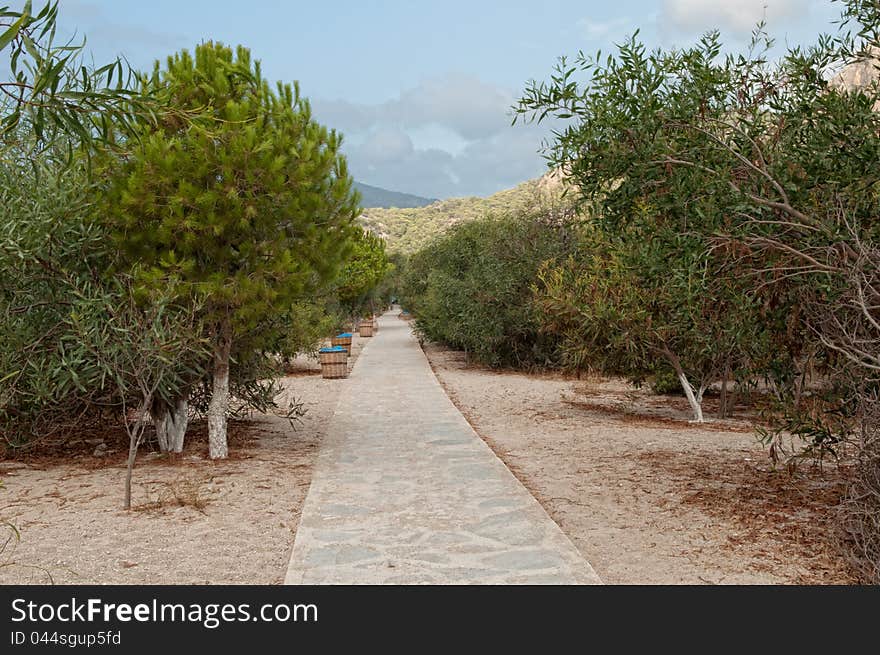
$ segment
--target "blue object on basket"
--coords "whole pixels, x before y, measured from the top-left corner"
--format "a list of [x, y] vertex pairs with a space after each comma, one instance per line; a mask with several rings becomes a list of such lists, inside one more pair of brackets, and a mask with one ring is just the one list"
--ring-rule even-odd
[[337, 338], [346, 338], [351, 337], [354, 335], [351, 333], [345, 332], [337, 335]]
[[341, 346], [334, 346], [328, 347], [321, 348], [319, 352], [322, 353], [345, 352], [345, 348]]

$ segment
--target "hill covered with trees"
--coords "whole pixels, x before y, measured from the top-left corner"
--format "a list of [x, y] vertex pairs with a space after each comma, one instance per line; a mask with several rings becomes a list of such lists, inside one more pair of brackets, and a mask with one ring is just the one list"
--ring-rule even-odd
[[541, 177], [527, 181], [511, 189], [505, 190], [488, 197], [474, 197], [454, 198], [435, 202], [425, 207], [413, 208], [367, 208], [359, 219], [365, 226], [386, 239], [390, 251], [408, 254], [417, 251], [434, 238], [457, 224], [476, 220], [489, 215], [523, 211], [536, 206], [560, 201], [563, 191], [562, 176], [555, 172], [550, 172]]
[[403, 208], [422, 207], [437, 202], [437, 199], [423, 197], [411, 194], [393, 191], [382, 188], [369, 185], [359, 182], [355, 182], [354, 187], [361, 193], [361, 203], [363, 207], [372, 208]]

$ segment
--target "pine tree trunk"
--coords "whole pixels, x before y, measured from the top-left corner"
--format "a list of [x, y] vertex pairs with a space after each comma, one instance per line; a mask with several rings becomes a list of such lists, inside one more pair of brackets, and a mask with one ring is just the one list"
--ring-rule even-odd
[[156, 401], [150, 413], [155, 426], [158, 444], [161, 452], [169, 452], [178, 453], [182, 452], [188, 423], [188, 403], [186, 398], [178, 398], [174, 404], [170, 406], [163, 401]]
[[188, 403], [186, 398], [179, 398], [169, 412], [169, 424], [168, 428], [169, 438], [169, 444], [171, 452], [178, 453], [182, 452], [188, 425]]
[[228, 454], [227, 437], [227, 412], [229, 404], [229, 364], [231, 348], [231, 327], [228, 322], [224, 322], [219, 331], [214, 357], [213, 382], [212, 394], [207, 413], [209, 448], [209, 455], [211, 459], [226, 458]]
[[150, 414], [155, 428], [158, 445], [161, 452], [169, 452], [168, 433], [167, 426], [169, 413], [169, 406], [162, 400], [156, 400], [150, 410]]

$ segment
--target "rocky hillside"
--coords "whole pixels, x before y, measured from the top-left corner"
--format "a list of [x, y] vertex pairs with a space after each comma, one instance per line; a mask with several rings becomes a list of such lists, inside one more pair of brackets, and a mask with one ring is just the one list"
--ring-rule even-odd
[[525, 182], [512, 189], [505, 190], [485, 198], [477, 197], [456, 198], [436, 202], [422, 208], [366, 209], [360, 218], [363, 224], [386, 239], [390, 251], [409, 253], [415, 252], [431, 239], [459, 222], [472, 220], [488, 215], [522, 210], [560, 200], [563, 191], [562, 176], [556, 172], [551, 172], [541, 177]]
[[[831, 85], [846, 90], [866, 90], [880, 81], [880, 48], [871, 48], [872, 59], [867, 59], [851, 63], [844, 67], [831, 81]], [[880, 99], [874, 104], [874, 109], [880, 111]]]

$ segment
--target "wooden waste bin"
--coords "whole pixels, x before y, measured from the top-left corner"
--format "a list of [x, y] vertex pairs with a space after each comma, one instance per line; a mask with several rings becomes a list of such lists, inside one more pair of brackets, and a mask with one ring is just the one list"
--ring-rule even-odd
[[332, 347], [320, 349], [319, 355], [321, 366], [322, 378], [333, 379], [346, 378], [348, 375], [348, 368], [347, 364], [348, 352], [341, 346], [330, 346]]
[[350, 355], [351, 351], [353, 333], [345, 332], [337, 335], [331, 338], [331, 346], [340, 346], [345, 349], [347, 354]]
[[374, 334], [373, 321], [364, 319], [360, 321], [358, 329], [360, 337], [372, 337]]

